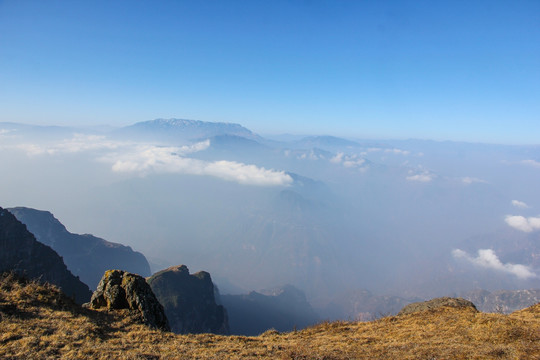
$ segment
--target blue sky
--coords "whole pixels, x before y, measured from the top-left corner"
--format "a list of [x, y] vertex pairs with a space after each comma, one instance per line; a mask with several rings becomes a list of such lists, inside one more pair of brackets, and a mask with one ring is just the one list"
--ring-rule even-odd
[[50, 1], [0, 0], [0, 120], [39, 124], [75, 125], [109, 124], [118, 126], [161, 117], [170, 117], [239, 123], [259, 133], [327, 134], [366, 138], [422, 138], [511, 143], [540, 143], [540, 1], [310, 1], [306, 0], [230, 1]]

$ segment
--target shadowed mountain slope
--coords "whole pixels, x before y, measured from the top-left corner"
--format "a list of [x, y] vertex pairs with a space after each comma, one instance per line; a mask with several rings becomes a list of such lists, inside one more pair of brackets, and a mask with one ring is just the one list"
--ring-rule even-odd
[[264, 294], [253, 291], [245, 295], [221, 295], [223, 303], [229, 314], [229, 318], [232, 334], [245, 335], [258, 335], [270, 329], [274, 329], [278, 331], [291, 331], [295, 329], [301, 329], [314, 324], [320, 320], [307, 301], [303, 292], [290, 285], [287, 285], [282, 287], [274, 289]]
[[0, 272], [11, 271], [24, 276], [44, 282], [49, 282], [59, 287], [68, 295], [73, 297], [77, 303], [82, 303], [87, 302], [90, 298], [91, 294], [87, 285], [82, 282], [69, 271], [59, 255], [51, 248], [37, 241], [34, 236], [27, 230], [26, 226], [19, 221], [7, 210], [0, 208]]
[[52, 213], [23, 207], [7, 209], [33, 233], [38, 241], [49, 246], [61, 255], [68, 268], [84, 282], [95, 290], [104, 272], [110, 269], [119, 269], [138, 274], [145, 277], [150, 275], [150, 268], [148, 262], [142, 253], [133, 251], [130, 247], [107, 241], [89, 234], [82, 235], [70, 233], [63, 224], [54, 217]]

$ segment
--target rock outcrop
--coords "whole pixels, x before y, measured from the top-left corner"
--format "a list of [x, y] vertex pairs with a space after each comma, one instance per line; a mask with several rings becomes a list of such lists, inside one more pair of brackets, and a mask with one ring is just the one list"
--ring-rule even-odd
[[170, 331], [169, 324], [162, 305], [161, 305], [144, 278], [138, 275], [119, 270], [107, 270], [103, 276], [96, 290], [92, 296], [88, 307], [92, 309], [98, 309], [105, 308], [109, 310], [119, 310], [126, 309], [143, 324], [166, 331]]
[[142, 253], [133, 251], [130, 247], [107, 241], [89, 234], [80, 235], [69, 232], [61, 222], [54, 217], [52, 213], [25, 207], [16, 207], [8, 209], [15, 217], [25, 225], [38, 241], [52, 248], [62, 257], [69, 270], [92, 288], [96, 288], [104, 272], [110, 269], [122, 269], [145, 277], [151, 274], [150, 267], [147, 260]]
[[169, 268], [155, 274], [148, 279], [149, 284], [164, 308], [173, 332], [182, 334], [193, 333], [204, 333], [229, 334], [229, 329], [227, 313], [224, 307], [216, 303], [215, 287], [208, 272], [201, 271], [190, 275], [188, 268], [184, 265]]
[[5, 209], [0, 208], [0, 272], [11, 271], [28, 278], [33, 279], [37, 279], [42, 282], [48, 282], [57, 286], [68, 296], [73, 298], [79, 304], [86, 302], [90, 299], [91, 293], [87, 285], [82, 282], [69, 271], [60, 256], [51, 248], [37, 241], [33, 234], [28, 231], [25, 225], [16, 219], [15, 216]]
[[443, 307], [468, 308], [473, 310], [478, 311], [475, 305], [471, 302], [467, 300], [461, 298], [441, 297], [442, 298], [437, 298], [427, 301], [421, 302], [417, 302], [406, 305], [398, 314], [398, 316], [410, 314], [424, 311], [437, 309]]

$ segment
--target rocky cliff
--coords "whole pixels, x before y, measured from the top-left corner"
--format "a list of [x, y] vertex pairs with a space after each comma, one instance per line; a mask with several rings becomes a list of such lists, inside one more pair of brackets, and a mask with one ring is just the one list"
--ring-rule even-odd
[[25, 225], [20, 222], [7, 210], [0, 208], [0, 272], [11, 271], [32, 279], [38, 279], [43, 282], [48, 282], [58, 286], [67, 295], [74, 298], [75, 302], [82, 303], [90, 299], [91, 293], [87, 285], [82, 282], [69, 271], [60, 256], [51, 248], [37, 241], [33, 234], [29, 232]]
[[18, 207], [7, 209], [20, 221], [25, 224], [39, 242], [49, 246], [61, 255], [68, 268], [92, 289], [96, 288], [104, 272], [109, 269], [122, 269], [145, 277], [151, 274], [147, 259], [141, 253], [133, 251], [130, 247], [108, 241], [88, 234], [82, 235], [70, 233], [61, 222], [54, 217], [52, 213], [24, 207]]
[[157, 298], [163, 306], [173, 332], [178, 333], [205, 333], [228, 334], [229, 329], [227, 313], [224, 307], [216, 303], [215, 288], [209, 273], [202, 271], [190, 275], [188, 268], [184, 265], [169, 268], [159, 272], [150, 277], [148, 281]]
[[162, 305], [158, 301], [152, 290], [144, 278], [138, 275], [119, 270], [110, 270], [105, 272], [96, 290], [93, 294], [88, 307], [92, 309], [127, 310], [133, 318], [137, 319], [143, 324], [166, 331], [170, 330], [169, 324]]

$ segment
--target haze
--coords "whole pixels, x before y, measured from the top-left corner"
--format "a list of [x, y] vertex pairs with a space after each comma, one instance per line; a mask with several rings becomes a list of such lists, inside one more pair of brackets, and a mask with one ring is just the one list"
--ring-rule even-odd
[[320, 1], [144, 2], [80, 2], [2, 1], [0, 5], [0, 207], [26, 206], [51, 211], [72, 232], [89, 233], [134, 247], [148, 256], [154, 271], [170, 265], [186, 264], [192, 271], [208, 270], [223, 293], [236, 293], [291, 284], [305, 291], [312, 303], [322, 307], [339, 294], [358, 289], [404, 296], [440, 296], [473, 289], [516, 289], [540, 287], [539, 211], [540, 149], [538, 145], [540, 102], [540, 3], [531, 1], [433, 3]]

